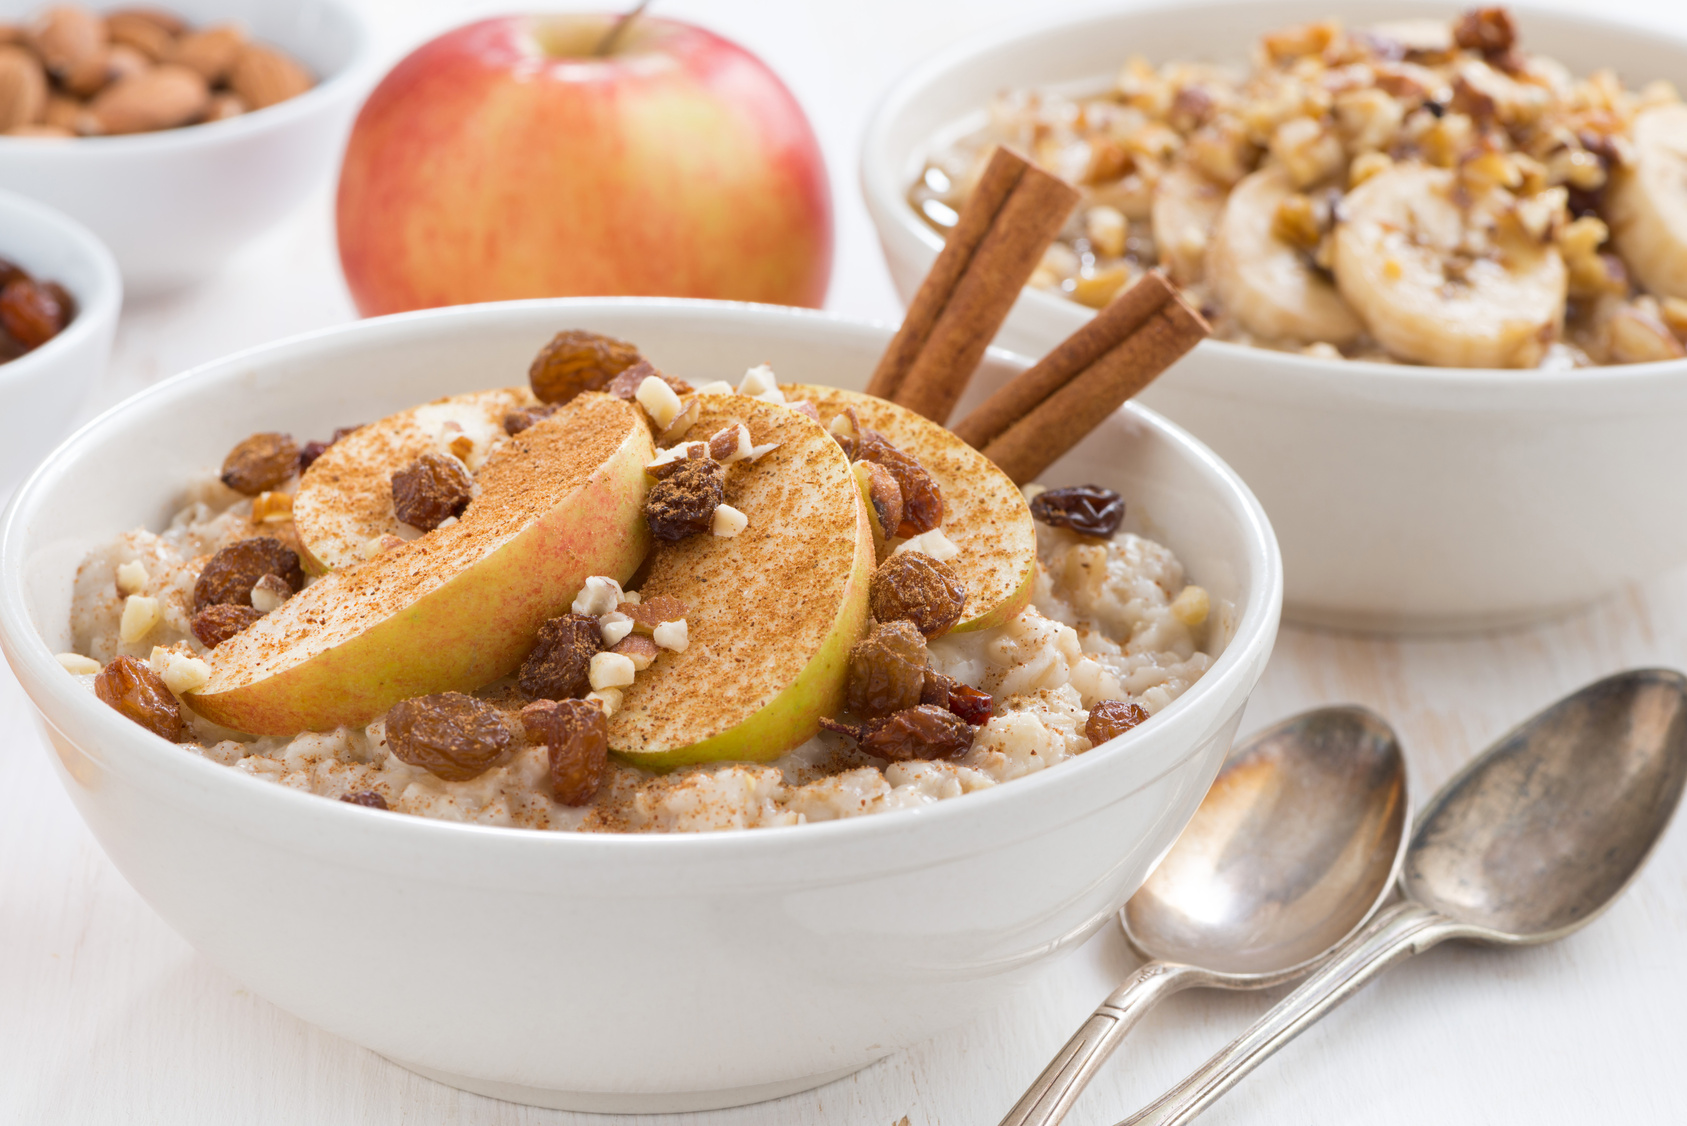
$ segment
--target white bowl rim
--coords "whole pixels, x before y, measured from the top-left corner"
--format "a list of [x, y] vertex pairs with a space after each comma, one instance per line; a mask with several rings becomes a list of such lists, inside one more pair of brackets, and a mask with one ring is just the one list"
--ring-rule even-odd
[[372, 28], [361, 6], [344, 0], [318, 0], [322, 4], [334, 8], [348, 20], [354, 39], [348, 61], [337, 71], [302, 94], [279, 103], [231, 118], [179, 128], [124, 135], [68, 138], [56, 137], [0, 137], [0, 144], [38, 157], [42, 153], [64, 154], [68, 159], [93, 159], [109, 154], [137, 151], [165, 152], [214, 144], [241, 136], [278, 129], [297, 118], [311, 114], [320, 104], [337, 101], [346, 94], [355, 95], [378, 60]]
[[[1129, 754], [1144, 738], [1162, 733], [1170, 739], [1195, 697], [1223, 693], [1248, 674], [1249, 655], [1274, 641], [1282, 601], [1282, 561], [1265, 510], [1236, 473], [1192, 435], [1145, 408], [1127, 403], [1127, 410], [1171, 440], [1187, 457], [1214, 476], [1244, 517], [1243, 531], [1253, 577], [1249, 602], [1224, 650], [1198, 682], [1154, 718], [1160, 722], [1148, 730], [1138, 729], [1069, 762], [986, 790], [916, 808], [803, 825], [681, 834], [604, 833], [508, 828], [411, 816], [381, 817], [379, 831], [435, 843], [454, 833], [484, 840], [547, 842], [529, 847], [667, 850], [778, 850], [808, 842], [814, 847], [896, 832], [920, 832], [1004, 800], [1029, 800], [1037, 788], [1075, 778], [1091, 755]], [[88, 709], [90, 694], [67, 675], [30, 622], [21, 581], [28, 537], [24, 519], [49, 480], [78, 457], [79, 447], [134, 404], [276, 353], [305, 350], [344, 335], [397, 330], [412, 322], [491, 316], [491, 311], [641, 309], [652, 311], [714, 309], [774, 320], [799, 320], [851, 330], [889, 327], [880, 322], [809, 309], [696, 299], [627, 297], [537, 299], [413, 311], [328, 327], [249, 348], [195, 367], [142, 390], [77, 429], [25, 479], [0, 518], [0, 635], [12, 660], [25, 666], [30, 678], [58, 710]], [[139, 757], [140, 762], [205, 786], [231, 786], [256, 802], [273, 802], [304, 817], [369, 817], [375, 813], [249, 776], [180, 749], [142, 731], [110, 708], [89, 710], [105, 745]], [[995, 358], [1023, 364], [1023, 358], [994, 349]], [[1163, 764], [1170, 771], [1182, 758]]]
[[[1213, 10], [1229, 11], [1260, 6], [1248, 0], [1141, 0], [1128, 5], [1093, 8], [1068, 15], [1020, 18], [968, 37], [932, 55], [901, 77], [878, 101], [863, 132], [859, 158], [861, 187], [871, 210], [891, 217], [893, 222], [936, 254], [945, 243], [907, 204], [898, 172], [876, 158], [889, 147], [887, 137], [904, 107], [921, 99], [922, 93], [972, 57], [1022, 40], [1076, 33], [1079, 29], [1124, 18], [1197, 20]], [[1270, 369], [1273, 378], [1291, 378], [1334, 389], [1353, 381], [1455, 392], [1517, 389], [1522, 392], [1556, 389], [1604, 391], [1646, 388], [1687, 377], [1687, 359], [1557, 370], [1531, 369], [1451, 368], [1357, 360], [1336, 360], [1211, 339], [1197, 345], [1233, 363], [1259, 363]], [[1687, 68], [1687, 38], [1667, 27], [1640, 24], [1614, 17], [1586, 17], [1576, 11], [1509, 3], [1520, 24], [1535, 20], [1669, 41], [1680, 47]], [[1063, 298], [1027, 287], [1019, 298], [1044, 312], [1084, 308]], [[1444, 14], [1459, 5], [1432, 0], [1390, 0], [1406, 17], [1424, 13]], [[1338, 3], [1328, 6], [1339, 15]]]
[[[0, 365], [0, 394], [11, 384], [20, 383], [40, 374], [40, 369], [53, 363], [64, 352], [78, 346], [87, 337], [102, 331], [117, 319], [122, 304], [122, 283], [119, 269], [109, 249], [84, 225], [46, 204], [10, 191], [0, 190], [0, 219], [12, 214], [32, 225], [53, 231], [57, 240], [70, 247], [92, 267], [95, 279], [93, 289], [82, 293], [71, 292], [77, 303], [76, 315], [65, 329], [41, 346], [9, 362]], [[9, 257], [6, 247], [0, 245], [0, 257]]]

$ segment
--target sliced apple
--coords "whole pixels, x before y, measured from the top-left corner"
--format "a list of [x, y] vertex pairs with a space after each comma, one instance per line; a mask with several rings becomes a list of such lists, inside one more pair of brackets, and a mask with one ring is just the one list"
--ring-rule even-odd
[[1030, 600], [1035, 571], [1036, 537], [1034, 521], [1022, 493], [997, 466], [943, 427], [911, 411], [873, 396], [818, 385], [782, 384], [781, 391], [791, 401], [812, 401], [825, 425], [852, 406], [861, 425], [884, 434], [889, 441], [919, 461], [939, 486], [945, 507], [941, 530], [960, 552], [946, 563], [968, 589], [967, 602], [954, 632], [996, 627], [1019, 613]]
[[362, 562], [365, 544], [386, 534], [408, 539], [417, 534], [400, 523], [393, 511], [390, 477], [425, 452], [454, 453], [474, 472], [506, 438], [502, 420], [509, 411], [537, 402], [527, 388], [516, 387], [459, 394], [422, 404], [360, 428], [329, 447], [305, 472], [293, 501], [292, 517], [303, 547], [302, 560], [307, 570], [316, 575]]
[[841, 706], [850, 648], [864, 632], [874, 555], [871, 533], [851, 468], [836, 441], [808, 417], [780, 406], [738, 395], [700, 396], [700, 416], [690, 435], [706, 438], [741, 421], [757, 444], [778, 444], [758, 459], [729, 465], [724, 502], [747, 515], [749, 523], [732, 538], [701, 534], [673, 543], [655, 543], [638, 587], [645, 602], [668, 595], [687, 606], [687, 647], [681, 652], [664, 651], [629, 686], [609, 723], [609, 747], [628, 760], [655, 769], [716, 760], [770, 760], [815, 735], [820, 717], [835, 715]]
[[368, 722], [402, 698], [450, 690], [470, 691], [519, 667], [541, 622], [566, 611], [589, 575], [630, 579], [649, 547], [641, 510], [648, 483], [642, 468], [654, 455], [648, 429], [635, 405], [590, 392], [492, 451], [477, 476], [479, 493], [457, 521], [325, 576], [210, 653], [210, 681], [186, 699], [195, 710], [220, 724], [255, 734], [286, 734]]

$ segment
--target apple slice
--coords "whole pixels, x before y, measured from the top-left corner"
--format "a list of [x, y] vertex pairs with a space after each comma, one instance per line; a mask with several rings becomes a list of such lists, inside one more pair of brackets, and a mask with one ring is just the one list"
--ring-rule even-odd
[[704, 438], [742, 422], [756, 444], [778, 443], [761, 458], [729, 465], [724, 502], [747, 515], [748, 524], [730, 539], [706, 534], [654, 546], [638, 588], [645, 602], [668, 595], [686, 605], [688, 643], [683, 652], [665, 651], [625, 689], [620, 706], [609, 720], [609, 746], [627, 759], [655, 770], [712, 760], [770, 760], [814, 735], [820, 717], [834, 715], [841, 707], [850, 648], [864, 632], [874, 555], [868, 519], [847, 460], [832, 436], [804, 415], [745, 395], [700, 396], [700, 416], [690, 435]]
[[257, 734], [286, 734], [368, 722], [400, 699], [449, 690], [470, 691], [518, 668], [541, 622], [566, 611], [589, 575], [630, 578], [650, 544], [641, 512], [648, 483], [642, 468], [654, 455], [648, 429], [634, 404], [590, 392], [495, 449], [478, 473], [479, 493], [457, 521], [325, 576], [210, 653], [210, 681], [186, 699], [195, 710], [222, 725]]
[[914, 458], [930, 473], [942, 493], [944, 508], [941, 532], [960, 552], [946, 563], [967, 588], [967, 603], [953, 633], [996, 627], [1019, 613], [1030, 600], [1035, 571], [1036, 537], [1034, 521], [1022, 493], [997, 466], [943, 427], [911, 411], [873, 396], [817, 385], [783, 384], [780, 389], [789, 401], [805, 400], [813, 403], [825, 425], [852, 406], [862, 426], [882, 433], [889, 441]]
[[364, 544], [382, 535], [415, 536], [394, 516], [390, 477], [425, 452], [454, 453], [474, 472], [506, 437], [502, 421], [507, 412], [537, 402], [527, 388], [517, 387], [473, 392], [443, 398], [405, 410], [354, 431], [324, 451], [305, 473], [293, 500], [292, 517], [303, 547], [302, 560], [307, 571], [318, 575], [363, 561]]

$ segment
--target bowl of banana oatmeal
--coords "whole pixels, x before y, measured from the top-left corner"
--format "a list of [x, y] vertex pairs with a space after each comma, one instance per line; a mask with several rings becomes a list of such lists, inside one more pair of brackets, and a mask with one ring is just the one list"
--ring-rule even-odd
[[1270, 511], [1287, 559], [1287, 614], [1302, 621], [1353, 628], [1430, 631], [1495, 627], [1562, 613], [1687, 560], [1687, 533], [1651, 521], [1687, 470], [1687, 456], [1670, 437], [1687, 418], [1687, 181], [1681, 177], [1687, 110], [1667, 81], [1687, 64], [1687, 44], [1669, 35], [1584, 17], [1505, 9], [1409, 3], [1195, 4], [1041, 21], [961, 45], [912, 72], [883, 102], [863, 142], [863, 187], [898, 288], [908, 295], [936, 253], [983, 151], [1007, 142], [1080, 187], [1083, 198], [996, 341], [1035, 355], [1067, 336], [1147, 268], [1165, 270], [1212, 321], [1216, 333], [1144, 393], [1143, 400], [1189, 428], [1242, 472]]
[[[446, 1083], [515, 1101], [593, 1111], [702, 1110], [814, 1087], [988, 1008], [1106, 921], [1186, 823], [1223, 758], [1275, 640], [1282, 576], [1269, 522], [1241, 481], [1197, 442], [1144, 409], [1119, 411], [1024, 494], [940, 429], [860, 393], [888, 330], [810, 311], [688, 301], [579, 299], [467, 307], [372, 320], [252, 350], [164, 382], [88, 425], [35, 472], [0, 525], [0, 644], [43, 718], [61, 781], [107, 852], [142, 896], [206, 956], [285, 1010]], [[1025, 365], [993, 352], [971, 393], [981, 397]]]

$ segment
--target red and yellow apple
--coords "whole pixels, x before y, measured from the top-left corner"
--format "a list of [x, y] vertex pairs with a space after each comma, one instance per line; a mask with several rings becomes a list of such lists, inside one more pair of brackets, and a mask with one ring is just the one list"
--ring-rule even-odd
[[595, 54], [612, 24], [611, 16], [560, 15], [503, 17], [470, 24], [430, 41], [401, 61], [373, 92], [355, 122], [342, 169], [337, 204], [338, 241], [344, 273], [359, 310], [366, 316], [459, 303], [564, 295], [666, 295], [819, 306], [825, 297], [832, 256], [832, 210], [825, 168], [816, 139], [791, 93], [761, 61], [730, 41], [688, 24], [646, 17], [634, 19], [605, 57]]

